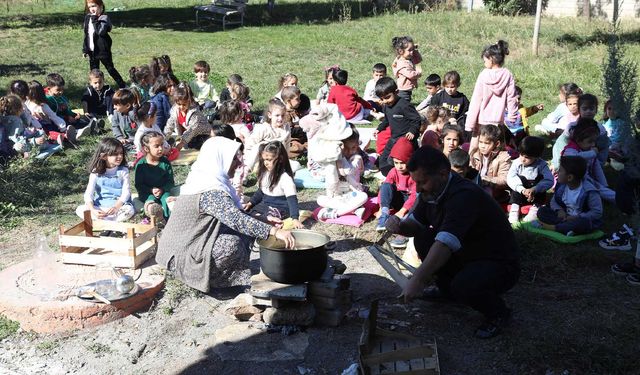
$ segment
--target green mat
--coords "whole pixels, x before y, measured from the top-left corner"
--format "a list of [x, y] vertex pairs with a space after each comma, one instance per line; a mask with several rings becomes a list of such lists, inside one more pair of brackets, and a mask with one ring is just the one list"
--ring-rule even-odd
[[533, 227], [529, 222], [524, 223], [520, 222], [512, 225], [514, 230], [525, 230], [532, 233], [535, 233], [548, 238], [554, 241], [567, 244], [573, 244], [588, 240], [593, 240], [598, 239], [604, 236], [604, 231], [598, 230], [588, 234], [569, 236], [564, 235], [558, 232]]

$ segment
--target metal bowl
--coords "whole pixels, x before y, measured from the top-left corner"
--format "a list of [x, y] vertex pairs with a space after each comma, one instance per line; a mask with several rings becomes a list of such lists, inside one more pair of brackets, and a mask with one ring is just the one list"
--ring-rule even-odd
[[286, 284], [297, 284], [318, 279], [322, 274], [326, 268], [328, 258], [325, 246], [330, 240], [330, 237], [322, 233], [309, 230], [292, 230], [291, 232], [295, 239], [296, 245], [294, 249], [286, 249], [283, 241], [278, 240], [273, 237], [263, 240], [259, 240], [261, 268], [264, 274], [274, 281]]

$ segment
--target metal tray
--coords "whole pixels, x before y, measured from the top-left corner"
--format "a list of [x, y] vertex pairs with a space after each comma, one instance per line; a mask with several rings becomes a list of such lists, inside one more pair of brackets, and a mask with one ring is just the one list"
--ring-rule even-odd
[[91, 295], [86, 293], [91, 290], [96, 290], [96, 286], [101, 289], [109, 291], [101, 294], [104, 298], [112, 302], [126, 299], [136, 294], [141, 290], [137, 283], [129, 293], [120, 293], [116, 288], [115, 281], [106, 279], [105, 280], [101, 280], [79, 287], [76, 294], [77, 297], [83, 300], [96, 303], [103, 303]]

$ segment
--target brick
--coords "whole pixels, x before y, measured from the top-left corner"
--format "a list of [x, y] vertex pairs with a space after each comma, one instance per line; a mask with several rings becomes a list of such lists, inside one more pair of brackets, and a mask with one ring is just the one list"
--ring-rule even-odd
[[351, 294], [352, 296], [350, 289], [345, 291], [339, 291], [335, 298], [326, 297], [318, 296], [310, 296], [310, 300], [316, 307], [324, 309], [334, 309], [351, 305]]
[[317, 325], [324, 326], [334, 327], [339, 326], [342, 321], [344, 317], [344, 311], [340, 309], [326, 309], [316, 308], [316, 314], [314, 323]]

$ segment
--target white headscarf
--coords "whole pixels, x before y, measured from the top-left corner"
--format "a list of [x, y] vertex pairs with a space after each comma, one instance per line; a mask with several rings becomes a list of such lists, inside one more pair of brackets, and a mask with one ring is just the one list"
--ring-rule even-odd
[[232, 185], [228, 176], [228, 172], [241, 144], [237, 142], [221, 136], [209, 138], [202, 146], [197, 159], [192, 166], [185, 183], [181, 188], [180, 195], [190, 195], [197, 194], [212, 190], [222, 191], [228, 194], [234, 201], [237, 207], [241, 207], [240, 201]]

